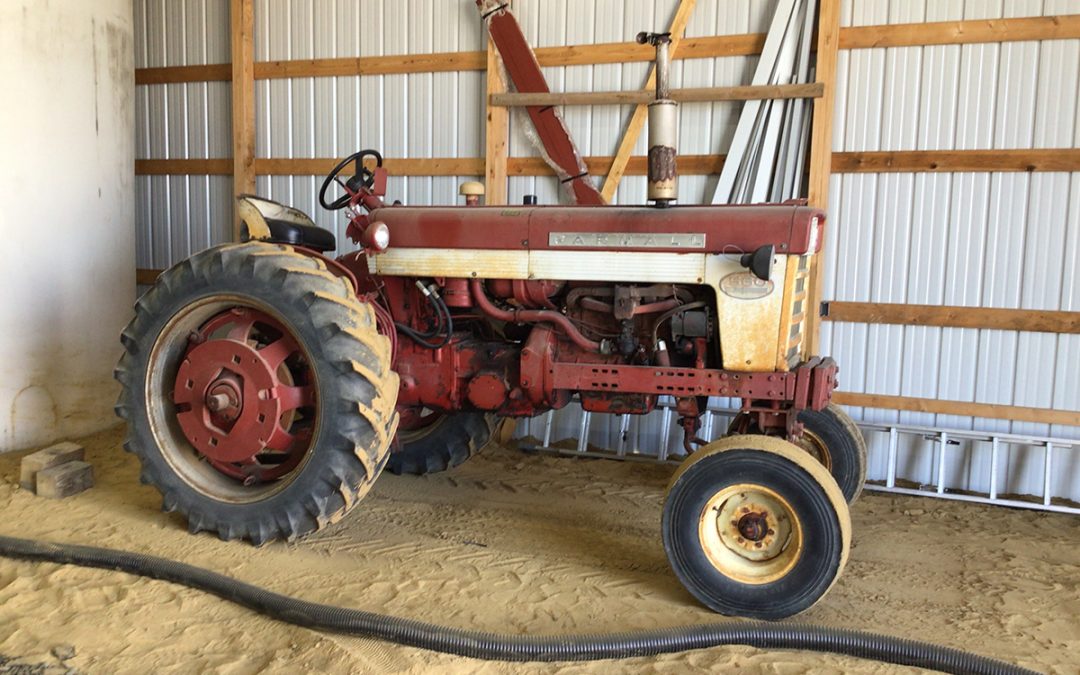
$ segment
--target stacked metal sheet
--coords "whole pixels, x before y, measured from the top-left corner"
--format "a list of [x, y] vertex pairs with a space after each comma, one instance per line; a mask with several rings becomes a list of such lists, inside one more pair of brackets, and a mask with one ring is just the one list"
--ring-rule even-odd
[[[779, 202], [803, 196], [804, 172], [809, 141], [811, 100], [807, 99], [749, 100], [743, 109], [712, 200], [716, 204]], [[811, 82], [814, 76], [809, 59], [817, 4], [814, 0], [779, 0], [753, 80], [751, 85], [776, 85]]]

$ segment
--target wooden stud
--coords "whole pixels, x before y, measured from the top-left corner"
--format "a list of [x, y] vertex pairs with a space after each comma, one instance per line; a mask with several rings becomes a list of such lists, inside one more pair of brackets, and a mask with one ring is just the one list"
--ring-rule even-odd
[[828, 315], [822, 319], [837, 322], [948, 327], [1071, 334], [1080, 334], [1080, 312], [974, 307], [852, 302], [828, 302]]
[[[640, 102], [633, 110], [617, 149], [613, 162], [602, 187], [601, 194], [605, 202], [611, 203], [623, 176], [629, 159], [646, 123], [648, 106]], [[669, 52], [673, 58], [677, 57], [685, 28], [696, 4], [696, 0], [681, 0], [669, 28], [671, 35], [671, 42], [669, 46]], [[654, 65], [650, 70], [644, 89], [647, 91], [656, 87], [656, 70]]]
[[1080, 426], [1080, 411], [1067, 411], [1039, 408], [957, 401], [847, 392], [835, 392], [832, 397], [833, 402], [841, 405], [873, 408], [885, 410], [901, 410], [936, 414], [997, 419], [1005, 419], [1015, 421], [1072, 426]]
[[486, 111], [484, 172], [485, 178], [485, 205], [501, 205], [507, 202], [507, 166], [509, 147], [509, 111], [504, 107], [494, 106], [490, 103], [492, 95], [507, 92], [507, 86], [503, 75], [501, 59], [489, 35], [487, 50], [487, 91], [485, 102]]
[[[551, 93], [514, 93], [494, 94], [489, 98], [492, 105], [509, 107], [587, 105], [638, 105], [650, 103], [656, 95], [652, 90], [630, 91]], [[809, 98], [821, 97], [824, 87], [819, 83], [803, 84], [691, 88], [675, 89], [670, 92], [672, 99], [679, 102], [705, 102], [746, 100]]]
[[[255, 174], [253, 168], [256, 140], [256, 130], [254, 84], [254, 23], [253, 0], [231, 0], [231, 40], [233, 175], [234, 196], [247, 193], [254, 193], [256, 188]], [[234, 218], [233, 239], [239, 241], [241, 224], [238, 213]]]
[[[808, 199], [811, 206], [827, 210], [832, 152], [832, 127], [835, 102], [836, 76], [840, 27], [840, 10], [841, 0], [820, 0], [817, 28], [816, 78], [824, 87], [823, 96], [814, 100], [809, 164]], [[807, 316], [804, 355], [808, 356], [816, 354], [820, 345], [819, 326], [817, 307], [821, 299], [824, 274], [822, 272], [823, 254], [820, 250], [812, 259], [809, 278], [809, 294], [806, 305]]]

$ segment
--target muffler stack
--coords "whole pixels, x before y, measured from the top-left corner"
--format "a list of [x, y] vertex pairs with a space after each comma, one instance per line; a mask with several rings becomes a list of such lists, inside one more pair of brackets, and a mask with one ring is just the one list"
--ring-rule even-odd
[[670, 33], [652, 33], [642, 32], [637, 35], [637, 43], [642, 44], [652, 44], [656, 49], [656, 99], [649, 104], [648, 192], [648, 199], [660, 207], [667, 206], [678, 197], [677, 180], [677, 162], [678, 104], [670, 98], [669, 78], [670, 60], [669, 48], [671, 41]]

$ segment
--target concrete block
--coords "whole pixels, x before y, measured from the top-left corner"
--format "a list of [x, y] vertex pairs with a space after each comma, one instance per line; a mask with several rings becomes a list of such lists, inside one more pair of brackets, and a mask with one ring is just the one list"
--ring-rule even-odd
[[22, 458], [20, 468], [20, 487], [33, 492], [36, 488], [36, 474], [41, 470], [56, 466], [72, 461], [84, 461], [84, 448], [76, 443], [68, 442], [62, 442], [33, 453]]
[[37, 473], [36, 482], [36, 488], [38, 496], [57, 499], [68, 497], [79, 493], [93, 486], [93, 475], [92, 466], [85, 462], [76, 460], [42, 470]]

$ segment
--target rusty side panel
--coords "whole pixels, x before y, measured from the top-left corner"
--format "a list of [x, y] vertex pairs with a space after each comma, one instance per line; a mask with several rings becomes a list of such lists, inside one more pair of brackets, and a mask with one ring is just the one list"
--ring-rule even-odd
[[[704, 247], [694, 249], [715, 253], [729, 253], [733, 250], [750, 251], [767, 244], [775, 244], [778, 254], [805, 254], [811, 241], [811, 218], [820, 211], [792, 205], [752, 205], [748, 206], [683, 206], [661, 209], [650, 207], [431, 207], [387, 207], [375, 210], [369, 215], [370, 222], [383, 221], [389, 226], [391, 234], [390, 248], [438, 248], [563, 250], [559, 237], [552, 238], [552, 234], [582, 233], [588, 235], [603, 233], [638, 235], [695, 235], [704, 237]], [[619, 250], [684, 251], [684, 246], [640, 246], [626, 245]], [[597, 239], [597, 245], [576, 245], [577, 249], [612, 250], [609, 242]], [[815, 248], [820, 245], [820, 233]]]

